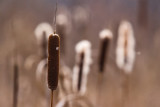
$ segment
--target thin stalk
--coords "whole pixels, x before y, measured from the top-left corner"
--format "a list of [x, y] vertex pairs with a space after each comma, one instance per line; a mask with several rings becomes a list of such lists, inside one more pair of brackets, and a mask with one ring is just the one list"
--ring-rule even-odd
[[17, 107], [18, 97], [18, 76], [19, 78], [18, 73], [18, 67], [15, 63], [14, 68], [14, 79], [13, 92], [13, 107]]
[[50, 107], [53, 107], [53, 90], [51, 90], [51, 96]]
[[102, 96], [101, 98], [102, 94], [101, 96], [102, 92], [102, 90], [103, 82], [102, 84], [103, 80], [103, 73], [99, 73], [98, 75], [97, 86], [97, 95], [96, 102], [97, 100], [96, 104], [97, 106], [101, 106], [101, 100]]
[[127, 107], [128, 102], [127, 102], [129, 98], [129, 95], [130, 91], [129, 93], [130, 87], [129, 89], [130, 79], [130, 75], [128, 74], [122, 73], [122, 87], [121, 85], [122, 93], [122, 103], [121, 107]]

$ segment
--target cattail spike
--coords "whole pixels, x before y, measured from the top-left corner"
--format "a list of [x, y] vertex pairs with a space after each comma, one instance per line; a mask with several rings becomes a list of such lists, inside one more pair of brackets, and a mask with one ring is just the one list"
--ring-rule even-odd
[[48, 55], [49, 53], [48, 60], [48, 87], [52, 90], [56, 90], [58, 83], [59, 68], [59, 64], [60, 50], [60, 38], [57, 34], [53, 34], [49, 36], [48, 49]]
[[81, 87], [81, 82], [83, 77], [82, 76], [83, 67], [84, 61], [84, 52], [82, 52], [80, 56], [81, 58], [79, 66], [79, 71], [78, 84], [78, 91], [80, 91]]
[[119, 33], [118, 38], [117, 44], [116, 55], [117, 58], [116, 59], [117, 64], [119, 68], [127, 73], [129, 73], [133, 70], [132, 69], [134, 63], [135, 57], [135, 42], [133, 30], [131, 23], [130, 23], [127, 21], [123, 21], [120, 25], [118, 33]]
[[112, 38], [112, 32], [110, 30], [106, 29], [105, 29], [101, 31], [99, 35], [101, 40], [101, 45], [99, 57], [99, 69], [101, 73], [102, 71], [103, 73], [104, 69], [105, 60], [108, 60], [106, 58], [107, 56], [109, 47], [110, 41]]
[[85, 41], [82, 41], [77, 44], [75, 50], [76, 48], [76, 64], [73, 70], [73, 91], [78, 93], [82, 95], [83, 94], [85, 94], [87, 83], [87, 77], [90, 70], [90, 64], [92, 63], [91, 56], [91, 45], [89, 41], [83, 40]]

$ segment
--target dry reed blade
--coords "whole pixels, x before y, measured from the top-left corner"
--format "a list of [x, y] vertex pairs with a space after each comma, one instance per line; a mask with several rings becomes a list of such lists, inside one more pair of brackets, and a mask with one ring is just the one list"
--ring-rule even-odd
[[19, 87], [18, 89], [19, 85], [18, 81], [19, 75], [18, 65], [15, 63], [14, 66], [14, 78], [13, 76], [14, 79], [13, 84], [14, 82], [13, 89], [13, 107], [17, 107], [18, 101], [18, 91]]
[[60, 38], [57, 34], [53, 34], [49, 36], [48, 47], [48, 55], [49, 53], [48, 58], [48, 86], [51, 91], [51, 96], [52, 96], [51, 99], [51, 107], [52, 107], [53, 99], [52, 101], [53, 96], [52, 95], [53, 95], [53, 91], [57, 89], [58, 83], [59, 68], [60, 48]]

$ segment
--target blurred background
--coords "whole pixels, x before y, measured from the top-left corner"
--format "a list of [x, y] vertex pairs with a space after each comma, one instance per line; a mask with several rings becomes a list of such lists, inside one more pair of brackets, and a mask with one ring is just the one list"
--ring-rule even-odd
[[[159, 22], [160, 14], [160, 0], [58, 0], [58, 10], [57, 14], [65, 14], [67, 18], [66, 30], [65, 36], [62, 37], [61, 64], [67, 66], [71, 71], [75, 64], [75, 45], [80, 41], [85, 39], [90, 41], [92, 45], [92, 59], [93, 61], [90, 72], [88, 76], [87, 89], [86, 96], [90, 103], [91, 103], [96, 107], [120, 107], [121, 97], [120, 93], [122, 76], [116, 64], [115, 53], [117, 42], [118, 28], [121, 21], [126, 20], [132, 24], [136, 43], [136, 58], [132, 74], [130, 75], [129, 96], [127, 100], [127, 107], [159, 107], [160, 105], [159, 98], [160, 100], [160, 71], [159, 61], [160, 59], [160, 52], [159, 48], [160, 44], [160, 20]], [[39, 23], [46, 22], [53, 26], [53, 21], [56, 0], [0, 0], [0, 107], [12, 107], [13, 103], [13, 71], [14, 59], [16, 55], [19, 69], [19, 77], [18, 81], [19, 85], [18, 98], [18, 107], [46, 107], [49, 102], [46, 92], [47, 85], [45, 79], [37, 82], [36, 75], [37, 64], [41, 61], [41, 51], [34, 32]], [[113, 39], [111, 44], [105, 71], [103, 74], [103, 84], [100, 92], [97, 89], [96, 78], [98, 74], [97, 61], [100, 42], [99, 37], [99, 32], [105, 28], [110, 29], [113, 33]], [[96, 99], [101, 99], [99, 106], [95, 104]], [[101, 98], [97, 98], [96, 94], [101, 92]], [[27, 59], [32, 61], [27, 62]]]

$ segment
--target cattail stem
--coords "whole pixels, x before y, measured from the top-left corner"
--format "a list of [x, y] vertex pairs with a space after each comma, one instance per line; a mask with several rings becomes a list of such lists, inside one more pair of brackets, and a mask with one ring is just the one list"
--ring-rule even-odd
[[51, 90], [51, 96], [50, 107], [53, 107], [53, 90]]
[[130, 79], [130, 75], [129, 75], [125, 73], [124, 72], [123, 70], [122, 75], [122, 87], [121, 85], [122, 91], [122, 103], [121, 107], [127, 107], [127, 102], [129, 98], [129, 91], [130, 87], [129, 89]]
[[98, 73], [97, 86], [97, 90], [96, 88], [97, 93], [96, 104], [96, 106], [101, 106], [101, 96], [102, 92], [103, 80], [103, 74], [102, 73]]
[[13, 93], [13, 107], [17, 107], [18, 97], [18, 67], [15, 63], [14, 68], [14, 80]]

